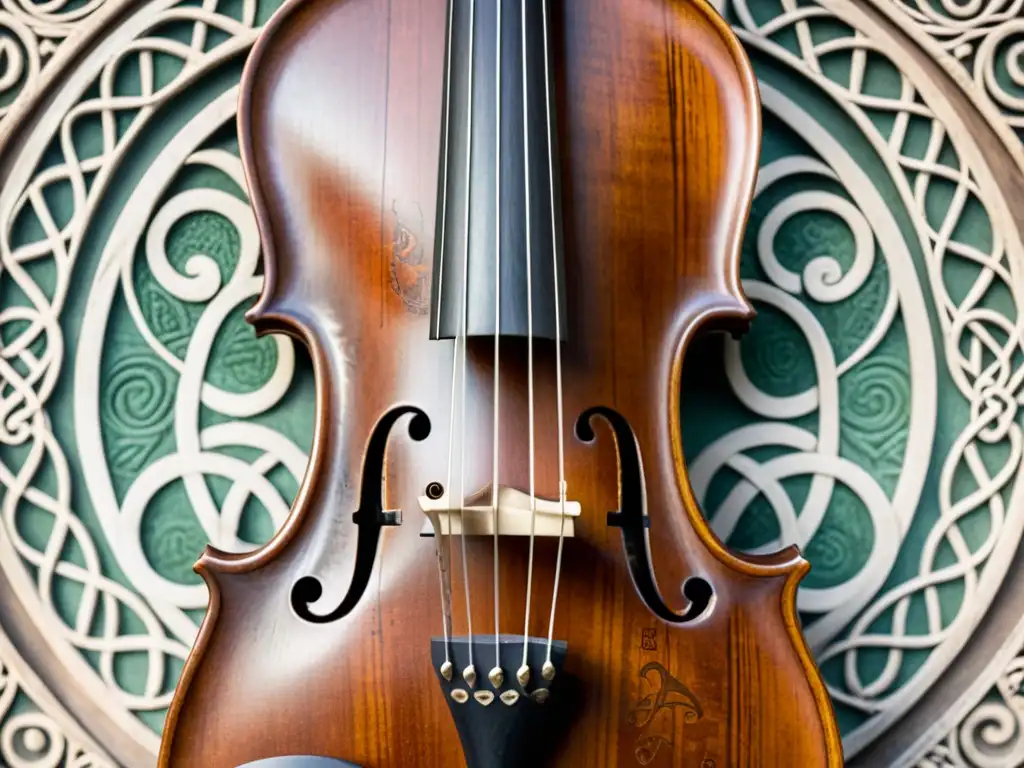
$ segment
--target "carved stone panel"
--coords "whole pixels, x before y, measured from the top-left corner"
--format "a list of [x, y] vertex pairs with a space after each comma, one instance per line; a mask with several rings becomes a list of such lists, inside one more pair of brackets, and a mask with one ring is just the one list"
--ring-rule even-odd
[[[1022, 672], [1024, 598], [1012, 588], [1024, 574], [1022, 460], [1024, 244], [1024, 0], [728, 0], [718, 4], [755, 62], [764, 106], [762, 169], [745, 243], [742, 280], [759, 313], [748, 337], [702, 341], [683, 389], [683, 436], [695, 488], [717, 532], [733, 547], [760, 552], [797, 542], [813, 564], [798, 597], [802, 620], [836, 705], [850, 765], [985, 768], [1024, 764]], [[262, 285], [261, 248], [246, 196], [233, 123], [238, 80], [247, 51], [279, 0], [0, 0], [0, 623], [0, 765], [141, 766], [154, 764], [165, 710], [206, 604], [206, 589], [190, 567], [207, 541], [229, 551], [254, 547], [283, 522], [305, 467], [313, 426], [312, 372], [306, 354], [285, 338], [256, 339], [243, 317]], [[393, 210], [397, 259], [415, 258], [417, 215]], [[638, 729], [638, 750], [657, 758], [657, 735]], [[406, 286], [402, 295], [416, 312], [422, 299]], [[665, 684], [654, 670], [643, 690]]]

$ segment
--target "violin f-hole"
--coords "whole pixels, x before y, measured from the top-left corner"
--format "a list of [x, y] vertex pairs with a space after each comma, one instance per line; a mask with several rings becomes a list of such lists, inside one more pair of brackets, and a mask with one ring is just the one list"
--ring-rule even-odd
[[412, 414], [409, 426], [409, 435], [413, 440], [422, 441], [431, 433], [430, 419], [422, 409], [409, 405], [392, 407], [377, 423], [368, 441], [362, 469], [359, 506], [352, 518], [358, 529], [355, 564], [351, 583], [347, 594], [336, 609], [325, 615], [316, 615], [309, 610], [309, 606], [319, 600], [323, 593], [322, 583], [316, 577], [306, 576], [296, 582], [291, 591], [291, 607], [302, 620], [317, 624], [326, 624], [342, 619], [354, 609], [362, 597], [371, 577], [382, 527], [401, 525], [401, 510], [385, 510], [382, 498], [382, 485], [385, 454], [390, 433], [397, 421], [405, 415]]
[[647, 512], [646, 488], [639, 445], [630, 423], [615, 410], [601, 406], [588, 409], [578, 417], [575, 427], [576, 437], [584, 442], [591, 442], [596, 438], [591, 422], [594, 417], [601, 417], [609, 424], [615, 438], [619, 458], [620, 490], [619, 510], [608, 513], [607, 524], [620, 529], [627, 563], [633, 583], [642, 600], [655, 615], [669, 623], [680, 624], [692, 622], [709, 612], [714, 593], [711, 584], [701, 577], [689, 577], [683, 584], [683, 594], [690, 604], [683, 613], [676, 613], [664, 602], [656, 582], [651, 562], [648, 534], [650, 522]]

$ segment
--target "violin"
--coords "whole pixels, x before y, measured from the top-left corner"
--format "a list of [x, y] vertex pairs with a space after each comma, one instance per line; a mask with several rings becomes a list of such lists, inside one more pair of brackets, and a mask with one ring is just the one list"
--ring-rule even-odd
[[688, 480], [681, 441], [680, 382], [687, 349], [698, 332], [743, 330], [755, 315], [738, 281], [740, 246], [755, 187], [761, 133], [758, 91], [750, 63], [725, 22], [705, 0], [288, 0], [265, 27], [248, 60], [240, 89], [238, 125], [246, 178], [265, 253], [265, 288], [247, 318], [260, 334], [286, 333], [308, 348], [316, 380], [316, 424], [308, 468], [286, 523], [264, 547], [252, 552], [205, 551], [195, 566], [209, 587], [210, 604], [169, 709], [159, 760], [161, 768], [237, 768], [241, 766], [633, 766], [811, 768], [843, 765], [839, 735], [826, 689], [801, 633], [794, 594], [809, 566], [795, 548], [756, 558], [731, 552], [708, 529]]

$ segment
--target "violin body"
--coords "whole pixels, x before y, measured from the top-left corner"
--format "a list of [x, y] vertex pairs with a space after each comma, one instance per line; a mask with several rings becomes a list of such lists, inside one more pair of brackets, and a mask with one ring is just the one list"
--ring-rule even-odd
[[[545, 226], [559, 233], [536, 251], [554, 266], [528, 270], [533, 291], [557, 282], [526, 314], [527, 326], [499, 339], [464, 319], [485, 305], [480, 286], [438, 266], [438, 238], [467, 208], [454, 210], [460, 141], [473, 129], [455, 130], [452, 58], [466, 16], [452, 21], [450, 0], [291, 0], [269, 22], [252, 53], [242, 82], [239, 123], [244, 165], [265, 252], [266, 289], [248, 317], [260, 333], [287, 333], [308, 347], [316, 371], [317, 415], [310, 463], [287, 523], [256, 552], [228, 553], [208, 548], [196, 567], [210, 587], [211, 603], [169, 712], [160, 758], [161, 768], [233, 768], [264, 757], [326, 755], [360, 766], [664, 766], [809, 768], [842, 765], [839, 737], [825, 688], [799, 630], [794, 593], [808, 566], [795, 549], [756, 559], [729, 552], [706, 526], [687, 480], [680, 437], [679, 390], [686, 349], [695, 334], [717, 328], [739, 331], [754, 316], [738, 285], [739, 250], [757, 171], [760, 118], [755, 80], [741, 47], [705, 0], [548, 0], [542, 22], [547, 79], [537, 80], [521, 65], [519, 82], [544, 82], [545, 98], [522, 97], [525, 117], [479, 118], [477, 129], [532, 124], [526, 108], [539, 103], [551, 143], [532, 171], [546, 179], [551, 205], [526, 201], [533, 218], [492, 227], [502, 259], [519, 260]], [[498, 158], [481, 151], [491, 185], [525, 162], [521, 151]], [[442, 291], [461, 300], [463, 326], [445, 334]], [[474, 507], [481, 530], [469, 536], [470, 526], [452, 510]], [[516, 0], [502, 23], [525, 23]], [[509, 271], [491, 298], [517, 288]], [[499, 486], [508, 509], [497, 536]], [[495, 24], [494, 13], [477, 10], [476, 25]], [[536, 63], [531, 40], [518, 60]], [[516, 677], [525, 650], [527, 681]]]

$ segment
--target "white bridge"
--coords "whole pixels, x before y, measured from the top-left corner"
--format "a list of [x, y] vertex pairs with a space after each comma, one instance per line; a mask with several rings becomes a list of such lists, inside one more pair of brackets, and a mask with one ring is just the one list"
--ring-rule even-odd
[[[531, 536], [531, 526], [536, 537], [574, 537], [574, 521], [581, 514], [580, 502], [564, 501], [564, 521], [561, 501], [536, 498], [532, 510], [530, 495], [512, 488], [501, 487], [498, 494], [497, 519], [499, 536]], [[424, 495], [419, 498], [420, 506], [427, 517], [420, 536], [451, 535], [484, 536], [493, 535], [495, 518], [489, 489], [476, 495], [470, 504], [460, 509], [451, 507], [448, 491], [436, 500]], [[486, 498], [487, 503], [479, 503]]]

